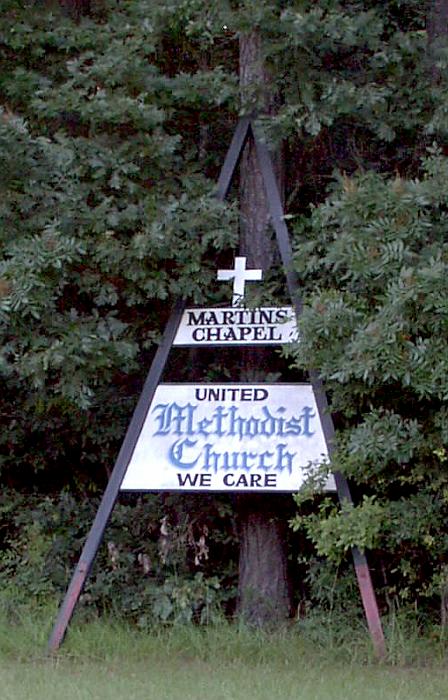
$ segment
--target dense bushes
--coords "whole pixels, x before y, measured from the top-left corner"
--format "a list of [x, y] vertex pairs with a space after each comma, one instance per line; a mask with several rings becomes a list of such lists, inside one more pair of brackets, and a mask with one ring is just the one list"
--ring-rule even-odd
[[[194, 497], [160, 497], [155, 495], [128, 499], [116, 506], [90, 577], [80, 601], [79, 614], [86, 611], [92, 614], [107, 612], [126, 617], [143, 627], [159, 622], [178, 623], [193, 621], [203, 624], [231, 614], [235, 582], [236, 537], [229, 503], [205, 497], [192, 509]], [[0, 506], [1, 553], [0, 558], [1, 603], [12, 615], [16, 607], [32, 601], [37, 604], [47, 604], [50, 600], [63, 595], [98, 506], [98, 498], [77, 501], [67, 493], [54, 497], [26, 497], [10, 491], [2, 494]]]
[[448, 159], [436, 149], [423, 161], [420, 179], [386, 178], [374, 173], [342, 178], [327, 201], [313, 211], [310, 220], [302, 220], [297, 245], [297, 265], [307, 291], [307, 300], [301, 324], [303, 340], [295, 356], [300, 367], [312, 365], [320, 369], [330, 395], [339, 430], [334, 466], [345, 473], [363, 496], [356, 510], [344, 515], [337, 513], [332, 503], [321, 504], [319, 514], [296, 520], [296, 526], [303, 524], [322, 555], [337, 558], [353, 544], [377, 550], [376, 562], [387, 599], [424, 605], [431, 600], [445, 611], [447, 591], [448, 538], [446, 530], [448, 511], [447, 431], [448, 363], [448, 290], [447, 201], [445, 184], [448, 171]]

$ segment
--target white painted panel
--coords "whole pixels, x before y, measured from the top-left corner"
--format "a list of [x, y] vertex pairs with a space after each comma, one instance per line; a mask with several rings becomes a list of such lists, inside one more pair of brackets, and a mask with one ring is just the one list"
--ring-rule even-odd
[[227, 308], [207, 308], [185, 309], [173, 345], [199, 346], [214, 345], [263, 345], [291, 343], [297, 341], [297, 329], [294, 309], [290, 307], [266, 307], [256, 308], [231, 307]]
[[[283, 491], [296, 492], [315, 465], [329, 461], [312, 387], [304, 384], [161, 384], [157, 389], [122, 484], [122, 490]], [[328, 491], [336, 489], [332, 475], [325, 486]]]

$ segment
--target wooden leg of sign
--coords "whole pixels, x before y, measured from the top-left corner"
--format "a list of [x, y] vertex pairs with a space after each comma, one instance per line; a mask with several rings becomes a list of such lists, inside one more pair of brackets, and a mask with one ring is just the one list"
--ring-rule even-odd
[[367, 622], [373, 645], [377, 658], [382, 659], [386, 656], [386, 648], [383, 630], [379, 613], [376, 597], [366, 556], [360, 552], [357, 548], [353, 548], [352, 552], [356, 574]]
[[[384, 635], [379, 610], [366, 555], [360, 551], [357, 547], [353, 547], [352, 553], [357, 580], [369, 631], [371, 636], [372, 642], [377, 658], [381, 659], [386, 656], [386, 648]], [[353, 504], [352, 498], [346, 478], [339, 472], [334, 473], [339, 499], [341, 504], [348, 503]]]
[[146, 417], [147, 412], [159, 383], [185, 307], [185, 301], [179, 300], [175, 306], [167, 324], [162, 341], [156, 353], [123, 442], [110, 479], [88, 536], [59, 613], [49, 641], [49, 651], [54, 652], [58, 649], [62, 642], [74, 610], [77, 603], [103, 537], [104, 531], [114, 506], [124, 477]]
[[227, 195], [237, 166], [242, 154], [246, 142], [251, 131], [251, 123], [249, 117], [243, 117], [239, 121], [228, 150], [221, 170], [217, 185], [216, 196], [218, 200], [223, 201]]
[[[368, 627], [371, 637], [376, 656], [380, 659], [384, 658], [386, 654], [386, 649], [384, 635], [378, 606], [366, 555], [360, 552], [359, 548], [353, 547], [352, 553], [356, 575]], [[341, 505], [345, 503], [353, 504], [349, 486], [345, 476], [338, 472], [334, 473], [339, 498]]]

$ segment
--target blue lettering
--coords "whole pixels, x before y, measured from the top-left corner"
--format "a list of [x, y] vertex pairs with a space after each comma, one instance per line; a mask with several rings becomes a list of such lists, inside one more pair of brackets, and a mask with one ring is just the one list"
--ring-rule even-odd
[[[276, 409], [276, 415], [272, 414], [266, 406], [262, 407], [261, 414], [244, 417], [240, 415], [238, 406], [227, 407], [223, 405], [216, 406], [213, 412], [207, 416], [201, 417], [197, 415], [199, 407], [193, 404], [180, 405], [174, 402], [169, 404], [157, 404], [152, 410], [156, 429], [152, 435], [158, 436], [173, 435], [191, 437], [196, 435], [201, 436], [236, 437], [240, 440], [262, 436], [267, 438], [293, 436], [300, 436], [306, 438], [312, 437], [316, 432], [312, 428], [312, 420], [317, 415], [310, 406], [304, 406], [300, 415], [285, 418], [286, 408], [282, 406]], [[203, 400], [201, 392], [199, 400]]]
[[305, 406], [303, 410], [301, 418], [303, 419], [303, 426], [302, 435], [307, 437], [311, 437], [315, 432], [310, 430], [310, 422], [311, 418], [315, 417], [316, 414], [313, 412], [311, 407]]
[[194, 434], [193, 425], [193, 415], [198, 407], [188, 404], [185, 406], [181, 406], [176, 403], [170, 404], [159, 404], [155, 406], [152, 412], [157, 414], [155, 420], [158, 424], [158, 429], [153, 435], [165, 435], [173, 433], [177, 435], [185, 434], [190, 435]]
[[212, 469], [216, 474], [219, 469], [219, 463], [218, 465], [220, 454], [212, 451], [212, 444], [204, 444], [203, 462], [202, 469], [207, 471]]
[[194, 467], [200, 458], [200, 453], [196, 458], [191, 460], [191, 454], [190, 457], [191, 461], [187, 461], [189, 457], [185, 454], [186, 450], [196, 447], [197, 441], [192, 441], [188, 439], [183, 440], [177, 440], [171, 447], [168, 454], [170, 461], [175, 467], [188, 470]]
[[282, 471], [286, 468], [291, 475], [292, 469], [292, 464], [296, 453], [291, 453], [286, 450], [287, 446], [286, 444], [278, 444], [276, 450], [277, 448], [277, 462], [273, 469], [278, 471]]
[[259, 462], [258, 467], [259, 469], [268, 470], [272, 468], [272, 464], [267, 464], [267, 460], [273, 457], [275, 453], [268, 451], [266, 451], [259, 454]]
[[217, 431], [207, 430], [209, 426], [213, 425], [214, 421], [214, 420], [213, 416], [211, 419], [205, 418], [201, 419], [197, 424], [197, 431], [196, 431], [198, 434], [207, 436], [211, 434], [211, 435], [215, 435]]
[[238, 435], [241, 439], [243, 436], [244, 424], [245, 420], [238, 416], [238, 409], [233, 406], [229, 408], [230, 421], [230, 425], [228, 429], [227, 434], [231, 436]]
[[223, 421], [228, 415], [227, 411], [225, 410], [223, 406], [218, 406], [215, 411], [216, 421], [216, 429], [215, 434], [221, 437], [221, 436], [226, 435], [226, 433], [223, 427]]

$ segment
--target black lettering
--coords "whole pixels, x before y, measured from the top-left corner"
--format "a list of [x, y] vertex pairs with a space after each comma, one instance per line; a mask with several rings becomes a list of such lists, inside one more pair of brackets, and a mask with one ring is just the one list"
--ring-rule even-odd
[[241, 342], [242, 341], [246, 340], [247, 337], [251, 335], [252, 329], [252, 328], [242, 326], [244, 327], [239, 327], [239, 333]]
[[200, 342], [204, 341], [204, 332], [205, 332], [204, 328], [197, 328], [192, 331], [192, 339], [196, 342]]
[[223, 325], [230, 325], [234, 323], [234, 312], [229, 310], [224, 310], [226, 311], [222, 311], [222, 321]]
[[265, 332], [265, 328], [261, 326], [260, 326], [253, 328], [253, 339], [254, 341], [261, 340], [265, 340], [266, 338]]
[[265, 484], [264, 482], [265, 487], [276, 487], [277, 485], [276, 478], [277, 480], [277, 475], [275, 474], [266, 474], [265, 477]]
[[237, 335], [236, 337], [235, 329], [231, 327], [228, 327], [224, 329], [223, 330], [224, 335], [223, 340], [228, 341], [234, 341], [238, 340]]
[[187, 312], [188, 316], [188, 320], [187, 325], [192, 326], [190, 325], [198, 326], [203, 325], [206, 323], [205, 318], [205, 311], [201, 311], [197, 313], [194, 311], [189, 311]]
[[197, 485], [196, 484], [198, 480], [199, 476], [199, 474], [185, 474], [177, 473], [178, 482], [180, 487], [189, 486], [193, 487]]
[[273, 309], [260, 309], [259, 322], [261, 324], [272, 324], [273, 322]]
[[209, 311], [206, 320], [203, 322], [208, 325], [219, 325], [219, 321], [214, 311]]
[[288, 317], [288, 310], [286, 309], [277, 309], [276, 312], [275, 317], [275, 321], [277, 322], [281, 322], [285, 321]]
[[281, 334], [276, 327], [277, 326], [270, 326], [267, 328], [268, 332], [268, 336], [265, 340], [273, 341], [277, 341], [281, 342], [282, 339]]
[[199, 485], [202, 487], [210, 487], [211, 485], [211, 475], [209, 474], [201, 474], [200, 477]]
[[223, 479], [223, 482], [225, 486], [233, 486], [234, 484], [234, 482], [229, 480], [233, 479], [233, 476], [235, 476], [231, 473], [227, 474], [226, 474]]
[[253, 400], [256, 401], [261, 401], [267, 398], [268, 398], [269, 394], [267, 390], [262, 388], [255, 388], [254, 391], [254, 395]]
[[210, 342], [211, 341], [219, 342], [221, 339], [221, 330], [218, 326], [218, 328], [207, 328], [206, 331], [206, 340]]
[[250, 319], [248, 322], [249, 324], [253, 325], [257, 323], [256, 319], [257, 319], [258, 310], [256, 309], [255, 309], [248, 310], [248, 311]]

